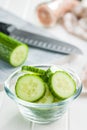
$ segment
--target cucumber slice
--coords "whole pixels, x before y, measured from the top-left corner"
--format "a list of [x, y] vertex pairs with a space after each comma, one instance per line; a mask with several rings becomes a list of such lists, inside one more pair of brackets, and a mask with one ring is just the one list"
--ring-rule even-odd
[[53, 95], [59, 97], [60, 99], [64, 99], [68, 98], [73, 95], [76, 90], [76, 83], [72, 77], [71, 75], [64, 71], [58, 71], [54, 73], [51, 77], [49, 83], [50, 81], [50, 90], [52, 91]]
[[33, 66], [22, 66], [22, 71], [27, 72], [31, 74], [31, 73], [34, 74], [38, 75], [46, 82], [48, 79], [46, 75], [46, 70], [45, 70], [38, 68], [37, 68]]
[[53, 102], [54, 101], [54, 97], [51, 93], [49, 89], [47, 84], [45, 82], [46, 91], [44, 96], [38, 101], [36, 102], [38, 103], [42, 104], [40, 103], [45, 104], [49, 104]]
[[35, 75], [26, 74], [20, 77], [19, 78], [17, 81], [15, 88], [15, 90], [17, 97], [18, 97], [26, 101], [33, 102], [37, 100], [38, 100], [43, 97], [45, 93], [45, 89], [46, 89], [43, 81], [40, 77]]
[[17, 41], [6, 35], [0, 32], [0, 58], [5, 61], [11, 64], [11, 65], [15, 67], [20, 65], [26, 60], [28, 53], [28, 46], [22, 43]]
[[45, 75], [46, 71], [42, 69], [31, 66], [22, 66], [22, 71], [27, 71], [35, 73], [42, 75]]

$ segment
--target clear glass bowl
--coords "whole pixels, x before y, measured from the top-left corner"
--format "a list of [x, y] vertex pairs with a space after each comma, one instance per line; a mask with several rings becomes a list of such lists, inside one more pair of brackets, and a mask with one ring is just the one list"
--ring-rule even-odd
[[[22, 72], [21, 69], [16, 71], [10, 75], [6, 81], [5, 82], [4, 87], [5, 91], [9, 97], [15, 101], [16, 102], [19, 109], [19, 110], [24, 117], [25, 118], [29, 120], [34, 122], [43, 124], [48, 123], [50, 123], [56, 120], [61, 118], [68, 109], [69, 106], [72, 102], [74, 100], [79, 96], [82, 90], [82, 85], [80, 80], [77, 74], [71, 70], [72, 69], [65, 67], [67, 66], [58, 66], [58, 68], [62, 69], [68, 72], [72, 75], [75, 80], [77, 84], [77, 86], [75, 94], [69, 98], [64, 100], [63, 101], [50, 104], [40, 104], [27, 102], [18, 98], [15, 93], [15, 84], [19, 76], [23, 75], [26, 72]], [[47, 65], [38, 65], [40, 66], [36, 66], [36, 67], [44, 69], [46, 69], [51, 66]]]

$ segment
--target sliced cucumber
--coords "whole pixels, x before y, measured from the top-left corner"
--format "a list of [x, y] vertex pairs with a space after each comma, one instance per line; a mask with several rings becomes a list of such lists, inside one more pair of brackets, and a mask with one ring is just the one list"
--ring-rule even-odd
[[43, 81], [40, 77], [35, 75], [26, 74], [20, 77], [19, 78], [17, 81], [15, 88], [15, 90], [17, 97], [18, 97], [26, 101], [33, 102], [37, 100], [38, 100], [43, 97], [45, 93], [45, 89], [46, 89]]
[[46, 71], [42, 69], [31, 66], [22, 66], [22, 70], [25, 71], [27, 71], [35, 73], [42, 75], [46, 75], [45, 74]]
[[[23, 66], [22, 69], [22, 71], [27, 72], [27, 73], [20, 77], [18, 79], [16, 83], [15, 90], [17, 97], [18, 97], [26, 101], [33, 102], [41, 104], [47, 104], [55, 102], [59, 102], [64, 99], [68, 98], [74, 94], [76, 90], [76, 83], [72, 75], [65, 71], [61, 69], [57, 68], [48, 68], [48, 70], [44, 70], [31, 66]], [[45, 81], [47, 82], [44, 82]]]
[[22, 66], [22, 71], [35, 74], [40, 76], [44, 81], [47, 81], [48, 79], [46, 75], [46, 70], [41, 69], [33, 66]]
[[49, 81], [50, 83], [50, 87], [49, 85], [51, 92], [52, 90], [53, 95], [58, 97], [62, 99], [64, 99], [68, 98], [73, 95], [76, 90], [76, 83], [72, 77], [71, 75], [64, 71], [60, 71], [60, 70], [56, 72], [51, 76], [51, 77]]
[[38, 103], [42, 104], [40, 103], [45, 104], [49, 104], [53, 102], [54, 101], [54, 97], [51, 93], [47, 84], [45, 84], [46, 88], [46, 91], [44, 96], [38, 101], [36, 102]]
[[15, 66], [15, 67], [20, 65], [26, 60], [28, 53], [28, 46], [20, 42], [15, 40], [8, 36], [0, 32], [0, 58], [5, 61], [9, 63], [13, 66]]

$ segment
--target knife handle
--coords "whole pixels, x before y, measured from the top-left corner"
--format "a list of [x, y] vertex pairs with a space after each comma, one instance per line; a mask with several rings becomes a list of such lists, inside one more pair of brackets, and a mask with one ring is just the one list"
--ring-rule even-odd
[[0, 22], [0, 32], [2, 32], [8, 35], [10, 34], [8, 30], [8, 27], [12, 25], [11, 24], [7, 24], [2, 22]]

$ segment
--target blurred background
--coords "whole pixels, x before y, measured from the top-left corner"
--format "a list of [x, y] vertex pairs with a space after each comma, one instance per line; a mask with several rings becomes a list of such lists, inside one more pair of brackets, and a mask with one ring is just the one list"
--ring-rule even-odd
[[87, 0], [25, 0], [0, 0], [0, 7], [16, 15], [26, 21], [39, 27], [40, 28], [42, 28], [47, 32], [51, 34], [51, 36], [55, 37], [65, 42], [67, 42], [76, 46], [80, 48], [84, 52], [84, 56], [79, 60], [84, 60], [80, 64], [81, 67], [77, 68], [77, 70], [83, 67], [87, 62], [86, 58], [87, 56], [86, 46], [87, 38]]
[[87, 6], [87, 0], [25, 0], [0, 0], [0, 7], [3, 8], [29, 22], [37, 26], [43, 27], [47, 28], [54, 27], [57, 25], [61, 25], [66, 31], [72, 34], [85, 40], [87, 40]]
[[[11, 12], [24, 19], [30, 22], [36, 23], [34, 21], [35, 9], [36, 8], [38, 4], [49, 1], [51, 0], [25, 0], [27, 1], [23, 0], [0, 0], [0, 7], [1, 7]], [[32, 15], [33, 13], [34, 15]]]

